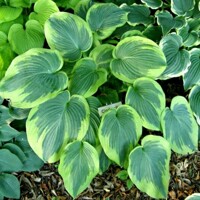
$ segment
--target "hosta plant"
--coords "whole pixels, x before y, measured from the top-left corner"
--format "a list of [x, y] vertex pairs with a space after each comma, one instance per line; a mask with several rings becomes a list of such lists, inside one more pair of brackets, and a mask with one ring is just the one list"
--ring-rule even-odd
[[[102, 174], [112, 162], [123, 168], [133, 184], [151, 197], [159, 199], [167, 198], [170, 175], [169, 166], [171, 150], [179, 154], [190, 154], [198, 149], [198, 130], [200, 123], [200, 85], [199, 16], [199, 0], [190, 0], [186, 2], [171, 0], [164, 1], [152, 0], [130, 0], [126, 2], [106, 0], [102, 3], [88, 0], [78, 1], [74, 0], [66, 1], [37, 0], [39, 1], [2, 1], [0, 17], [1, 28], [0, 41], [9, 51], [0, 50], [0, 57], [3, 61], [0, 85], [0, 96], [10, 102], [11, 106], [21, 110], [29, 110], [26, 122], [26, 131], [28, 142], [36, 154], [45, 162], [53, 163], [59, 161], [58, 170], [64, 181], [65, 187], [71, 196], [75, 198], [86, 188], [97, 174]], [[188, 95], [183, 96], [179, 94], [170, 98], [166, 98], [166, 91], [162, 88], [166, 81], [173, 78], [183, 79], [183, 87]], [[25, 19], [23, 15], [25, 9], [28, 14]], [[7, 11], [12, 11], [12, 17]], [[44, 6], [48, 5], [45, 11]]]

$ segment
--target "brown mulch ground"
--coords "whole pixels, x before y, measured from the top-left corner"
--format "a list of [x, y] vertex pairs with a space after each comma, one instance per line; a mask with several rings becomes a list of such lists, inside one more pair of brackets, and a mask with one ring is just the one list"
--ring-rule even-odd
[[[30, 173], [24, 173], [18, 174], [19, 179], [21, 183], [21, 199], [24, 200], [73, 200], [66, 191], [64, 187], [63, 182], [61, 178], [57, 172], [57, 166], [54, 164], [45, 164], [41, 170], [36, 172]], [[200, 151], [198, 151], [193, 154], [186, 156], [181, 156], [173, 153], [171, 158], [170, 167], [171, 178], [169, 188], [168, 199], [173, 200], [180, 200], [184, 199], [189, 195], [195, 192], [200, 192]], [[120, 170], [120, 168], [116, 166], [112, 165], [103, 175], [95, 177], [89, 188], [84, 191], [76, 200], [130, 200], [134, 199], [143, 200], [154, 200], [145, 194], [141, 192], [134, 186], [129, 190], [127, 188], [125, 182], [117, 178], [116, 175]]]

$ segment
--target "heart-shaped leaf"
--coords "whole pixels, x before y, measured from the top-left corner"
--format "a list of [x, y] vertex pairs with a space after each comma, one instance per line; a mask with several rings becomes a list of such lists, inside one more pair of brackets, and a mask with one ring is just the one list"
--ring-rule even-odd
[[143, 4], [144, 3], [149, 7], [153, 9], [156, 9], [162, 6], [163, 3], [162, 0], [142, 0]]
[[4, 149], [0, 149], [0, 172], [15, 172], [20, 171], [23, 165], [22, 161], [17, 157], [18, 156], [14, 154], [9, 151], [10, 150]]
[[30, 20], [26, 22], [25, 27], [25, 31], [22, 24], [15, 24], [12, 26], [11, 27], [9, 31], [8, 38], [9, 41], [13, 50], [14, 51], [18, 54], [21, 54], [25, 52], [30, 49], [35, 48], [39, 48], [43, 47], [44, 41], [44, 34], [43, 29], [39, 22], [35, 20]]
[[189, 104], [185, 98], [181, 96], [177, 96], [172, 99], [172, 100], [170, 108], [167, 107], [162, 114], [161, 119], [161, 123], [164, 136], [169, 143], [173, 151], [180, 154], [186, 154], [194, 152], [198, 147], [198, 126], [194, 118]]
[[164, 36], [160, 42], [160, 46], [164, 53], [167, 61], [167, 67], [164, 72], [163, 72], [159, 78], [162, 79], [167, 79], [175, 77], [178, 77], [184, 74], [190, 64], [190, 56], [188, 51], [184, 49], [182, 49], [182, 39], [180, 36], [173, 33], [165, 36]]
[[145, 76], [151, 78], [156, 79], [165, 70], [166, 66], [166, 60], [164, 55], [162, 51], [157, 44], [150, 40], [149, 39], [138, 36], [134, 36], [132, 37], [128, 37], [120, 41], [115, 48], [113, 52], [113, 56], [114, 58], [111, 62], [111, 71], [114, 75], [115, 76], [121, 80], [126, 82], [133, 83], [135, 79]]
[[167, 198], [168, 188], [170, 176], [169, 171], [169, 165], [171, 153], [170, 147], [167, 141], [163, 137], [150, 135], [142, 139], [142, 144], [134, 149], [130, 154], [129, 158], [129, 162], [128, 173], [132, 181], [141, 191], [146, 193], [150, 196], [157, 199], [161, 199]]
[[181, 0], [171, 0], [171, 8], [172, 12], [178, 15], [181, 15], [182, 16], [187, 14], [187, 12], [192, 10], [193, 9], [195, 4], [195, 0], [189, 0], [185, 1]]
[[4, 142], [7, 141], [8, 141], [18, 136], [19, 134], [20, 136], [20, 132], [18, 132], [18, 131], [7, 124], [4, 124], [0, 126], [0, 141]]
[[129, 6], [125, 4], [126, 5], [122, 5], [122, 8], [126, 11], [128, 12], [128, 24], [132, 25], [133, 26], [137, 25], [138, 24], [142, 24], [146, 25], [150, 24], [153, 20], [153, 18], [154, 17], [150, 16], [150, 10], [147, 6], [143, 5], [134, 4], [130, 6]]
[[81, 96], [75, 95], [70, 98], [70, 95], [68, 91], [64, 91], [54, 98], [45, 102], [34, 108], [30, 112], [27, 122], [27, 135], [29, 143], [32, 148], [40, 158], [44, 160], [44, 161], [53, 162], [57, 161], [60, 157], [59, 152], [66, 143], [75, 139], [81, 140], [85, 135], [88, 129], [89, 123], [89, 107], [87, 101]]
[[36, 106], [41, 103], [55, 96], [62, 90], [66, 88], [68, 79], [66, 74], [60, 70], [63, 64], [62, 58], [58, 52], [53, 50], [45, 49], [31, 49], [25, 53], [15, 58], [8, 69], [5, 76], [0, 83], [0, 96], [6, 99], [10, 99], [13, 107], [26, 108], [30, 108]]
[[197, 86], [194, 86], [190, 92], [189, 96], [189, 100], [191, 108], [197, 120], [197, 122], [200, 126], [200, 102], [199, 104], [200, 100], [200, 85], [195, 85]]
[[65, 187], [72, 197], [74, 198], [84, 190], [88, 187], [93, 178], [96, 176], [99, 171], [99, 159], [98, 154], [94, 147], [92, 146], [88, 143], [86, 142], [76, 141], [67, 145], [61, 157], [59, 166], [58, 170], [64, 180]]
[[72, 72], [72, 76], [70, 81], [69, 84], [69, 90], [71, 93], [72, 94], [78, 94], [82, 95], [86, 98], [94, 94], [102, 84], [106, 82], [107, 78], [107, 72], [106, 70], [102, 68], [98, 68], [98, 67], [92, 58], [83, 58], [77, 62]]
[[133, 107], [137, 112], [140, 116], [142, 120], [142, 124], [145, 128], [153, 130], [157, 130], [157, 131], [161, 129], [160, 124], [160, 120], [161, 114], [165, 107], [165, 94], [162, 89], [160, 85], [155, 81], [151, 79], [147, 78], [139, 78], [132, 84], [134, 85], [129, 87], [126, 96], [126, 103]]
[[90, 53], [89, 57], [93, 58], [98, 67], [99, 68], [103, 68], [107, 70], [108, 71], [109, 71], [110, 63], [113, 58], [112, 56], [112, 52], [114, 48], [114, 46], [109, 44], [103, 44], [101, 45], [100, 45], [94, 48]]
[[198, 33], [200, 26], [200, 20], [199, 18], [195, 19], [189, 18], [191, 19], [188, 19], [186, 24], [178, 29], [177, 32], [177, 34], [181, 36], [183, 40], [184, 46], [189, 47], [196, 46], [200, 44], [199, 36]]
[[16, 8], [8, 6], [0, 6], [0, 24], [4, 22], [8, 22], [14, 20], [19, 17], [22, 12], [23, 9], [21, 8]]
[[185, 23], [185, 18], [181, 16], [176, 16], [178, 17], [173, 18], [172, 14], [170, 12], [163, 10], [165, 11], [162, 11], [156, 14], [158, 24], [161, 26], [163, 34], [165, 35], [170, 32], [170, 30], [174, 28], [178, 28], [182, 27]]
[[50, 0], [38, 0], [40, 1], [36, 1], [36, 3], [34, 5], [34, 12], [30, 13], [29, 18], [30, 19], [37, 20], [43, 27], [45, 23], [45, 22], [50, 16], [51, 14], [59, 11], [59, 9], [54, 1]]
[[91, 6], [87, 13], [86, 19], [92, 31], [96, 33], [96, 38], [102, 40], [110, 36], [114, 31], [117, 27], [121, 27], [122, 26], [126, 23], [127, 19], [127, 14], [125, 11], [114, 4], [112, 3], [98, 3]]
[[184, 89], [187, 90], [189, 89], [196, 84], [199, 84], [200, 82], [200, 50], [196, 48], [194, 48], [189, 52], [190, 54], [190, 62], [191, 62], [188, 68], [188, 70], [183, 76]]
[[89, 50], [92, 44], [93, 40], [92, 33], [88, 25], [84, 20], [77, 16], [76, 15], [64, 12], [56, 12], [58, 13], [53, 13], [50, 17], [46, 22], [44, 27], [45, 29], [45, 34], [47, 41], [48, 45], [53, 49], [60, 51], [60, 52], [66, 61], [75, 61], [81, 58], [82, 52], [85, 52]]
[[136, 145], [142, 133], [142, 126], [140, 118], [136, 111], [131, 107], [127, 105], [122, 105], [115, 109], [111, 109], [105, 112], [105, 114], [103, 115], [99, 129], [99, 139], [102, 146], [106, 155], [112, 160], [121, 166], [127, 166], [128, 158], [128, 156], [130, 152]]
[[[6, 197], [8, 198], [12, 198], [19, 199], [20, 197], [20, 184], [18, 180], [14, 175], [5, 173], [1, 173], [3, 174], [0, 174], [0, 194], [1, 194]], [[12, 163], [14, 162], [12, 161], [11, 161]]]

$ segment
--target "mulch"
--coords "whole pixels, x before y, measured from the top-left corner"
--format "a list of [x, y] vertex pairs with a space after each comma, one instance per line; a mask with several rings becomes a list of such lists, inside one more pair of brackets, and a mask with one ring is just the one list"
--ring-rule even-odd
[[[24, 200], [72, 200], [72, 199], [65, 189], [63, 183], [61, 176], [58, 174], [57, 169], [58, 163], [54, 164], [46, 164], [38, 171], [29, 173], [27, 172], [22, 172], [17, 175], [19, 179], [21, 184], [21, 199]], [[190, 155], [182, 156], [172, 153], [170, 164], [170, 169], [171, 177], [169, 187], [168, 200], [183, 200], [189, 195], [195, 192], [200, 192], [200, 150]], [[139, 190], [134, 186], [130, 189], [128, 189], [125, 182], [116, 177], [116, 174], [122, 169], [115, 165], [111, 165], [109, 169], [102, 175], [95, 177], [89, 187], [85, 191], [81, 193], [77, 200], [144, 200], [154, 200], [147, 195]]]

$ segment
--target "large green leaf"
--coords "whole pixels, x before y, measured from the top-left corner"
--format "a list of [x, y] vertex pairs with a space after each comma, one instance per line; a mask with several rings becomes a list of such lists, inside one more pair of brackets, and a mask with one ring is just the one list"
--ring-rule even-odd
[[108, 71], [109, 71], [110, 63], [113, 58], [112, 56], [112, 52], [114, 48], [114, 46], [109, 44], [103, 44], [101, 45], [100, 45], [96, 47], [90, 52], [89, 57], [93, 58], [98, 67], [99, 68], [103, 68], [107, 70]]
[[152, 23], [153, 19], [152, 15], [151, 17], [150, 14], [150, 10], [147, 6], [143, 5], [134, 4], [130, 6], [129, 6], [125, 4], [121, 6], [123, 7], [122, 8], [126, 11], [128, 12], [128, 24], [132, 25], [133, 26], [137, 25], [138, 24], [142, 24], [147, 25], [151, 23]]
[[58, 52], [53, 50], [45, 49], [31, 49], [25, 53], [15, 58], [8, 69], [5, 76], [0, 83], [0, 96], [6, 99], [10, 99], [13, 107], [26, 108], [30, 108], [36, 106], [41, 103], [56, 95], [62, 90], [66, 88], [68, 79], [66, 74], [59, 70], [62, 68], [63, 62], [62, 58]]
[[129, 162], [128, 173], [132, 181], [141, 191], [146, 193], [150, 196], [157, 199], [167, 198], [168, 188], [170, 176], [169, 171], [169, 165], [171, 153], [170, 147], [168, 143], [163, 137], [150, 135], [142, 139], [142, 144], [131, 151], [129, 158]]
[[16, 24], [12, 25], [9, 31], [8, 38], [9, 41], [14, 52], [18, 53], [16, 54], [21, 54], [25, 52], [30, 49], [35, 48], [41, 48], [43, 47], [45, 38], [44, 37], [44, 32], [42, 27], [38, 21], [34, 20], [28, 20], [25, 25], [25, 30], [22, 24]]
[[150, 40], [149, 39], [138, 36], [134, 36], [132, 37], [128, 37], [120, 41], [115, 48], [113, 52], [113, 56], [114, 58], [111, 62], [111, 71], [114, 75], [115, 76], [121, 80], [131, 83], [136, 79], [144, 76], [149, 77], [155, 79], [165, 70], [166, 66], [166, 61], [165, 57], [163, 53], [157, 44]]
[[17, 8], [6, 6], [0, 6], [0, 24], [4, 22], [8, 22], [14, 20], [19, 17], [22, 12], [22, 8]]
[[64, 183], [65, 187], [71, 196], [74, 198], [79, 194], [85, 189], [87, 188], [92, 180], [97, 174], [99, 171], [99, 159], [98, 154], [94, 147], [92, 146], [88, 143], [86, 142], [76, 141], [67, 145], [61, 157], [59, 166], [58, 170], [64, 180]]
[[116, 28], [122, 26], [126, 23], [127, 19], [127, 14], [125, 11], [114, 4], [112, 3], [98, 3], [91, 6], [87, 13], [86, 19], [88, 23], [90, 26], [91, 30], [95, 33], [95, 37], [98, 39], [102, 40], [108, 37], [113, 33]]
[[10, 150], [4, 149], [0, 149], [0, 172], [9, 172], [20, 171], [23, 165], [22, 161], [17, 157], [18, 156], [14, 154], [9, 151]]
[[46, 20], [50, 17], [51, 14], [59, 11], [59, 9], [54, 1], [50, 0], [38, 0], [34, 5], [34, 12], [30, 13], [29, 18], [29, 19], [33, 19], [38, 21], [42, 26], [44, 25]]
[[14, 175], [10, 174], [2, 173], [4, 174], [0, 174], [0, 194], [8, 198], [10, 198], [19, 199], [20, 197], [20, 184], [18, 180]]
[[184, 74], [190, 64], [190, 56], [188, 51], [182, 48], [183, 44], [182, 43], [182, 39], [180, 36], [173, 33], [165, 36], [164, 36], [160, 42], [160, 46], [164, 53], [167, 61], [167, 67], [164, 72], [163, 72], [159, 78], [162, 79], [167, 79], [175, 77], [178, 77]]
[[127, 167], [128, 157], [128, 156], [130, 152], [136, 145], [142, 133], [142, 126], [140, 118], [136, 111], [131, 107], [127, 105], [122, 105], [115, 109], [111, 109], [105, 112], [105, 114], [103, 115], [99, 129], [99, 139], [102, 146], [106, 155], [112, 160], [116, 162], [118, 165]]
[[184, 89], [187, 90], [189, 89], [196, 84], [199, 84], [200, 82], [200, 49], [194, 48], [189, 52], [190, 54], [190, 62], [191, 62], [189, 66], [188, 70], [183, 76]]
[[162, 6], [163, 3], [162, 0], [142, 0], [143, 4], [144, 3], [149, 7], [153, 9], [156, 9]]
[[30, 111], [27, 122], [27, 135], [30, 145], [39, 157], [45, 161], [53, 162], [57, 161], [60, 157], [59, 150], [62, 150], [63, 145], [70, 141], [72, 141], [75, 139], [82, 139], [85, 135], [88, 129], [89, 123], [89, 107], [87, 101], [81, 96], [75, 95], [70, 98], [70, 95], [68, 91], [64, 91], [54, 98], [41, 104]]
[[185, 18], [181, 16], [176, 16], [178, 17], [173, 18], [172, 14], [170, 12], [163, 10], [165, 11], [158, 12], [156, 15], [157, 19], [157, 23], [161, 26], [163, 34], [166, 35], [169, 31], [170, 33], [170, 30], [174, 28], [178, 28], [182, 27], [185, 23]]
[[106, 82], [107, 78], [107, 72], [106, 70], [102, 68], [98, 68], [98, 67], [92, 58], [84, 58], [80, 60], [79, 60], [74, 67], [73, 71], [72, 72], [72, 76], [69, 83], [69, 90], [71, 93], [72, 94], [78, 94], [82, 95], [87, 98], [88, 97], [94, 94], [102, 84]]
[[151, 79], [147, 78], [139, 78], [132, 84], [134, 85], [129, 87], [126, 96], [126, 103], [133, 107], [137, 112], [140, 116], [142, 120], [142, 124], [145, 128], [153, 130], [157, 130], [157, 131], [161, 129], [160, 124], [160, 118], [161, 114], [165, 107], [165, 94], [162, 89], [160, 85], [155, 81]]
[[89, 50], [92, 44], [93, 40], [92, 33], [90, 29], [88, 24], [82, 19], [76, 15], [64, 12], [58, 12], [52, 14], [45, 24], [45, 34], [47, 41], [48, 45], [53, 49], [60, 51], [60, 52], [66, 61], [75, 61], [81, 58], [82, 52], [85, 52]]
[[101, 102], [95, 97], [92, 96], [86, 99], [88, 103], [90, 110], [90, 121], [88, 129], [86, 134], [83, 140], [89, 143], [93, 146], [95, 147], [99, 144], [98, 135], [98, 130], [100, 123], [100, 117], [98, 112], [98, 108], [101, 107]]
[[172, 100], [170, 108], [167, 107], [163, 112], [161, 118], [161, 123], [164, 136], [169, 143], [173, 151], [180, 154], [186, 154], [194, 152], [198, 147], [198, 126], [194, 118], [189, 104], [185, 98], [181, 96], [177, 96], [172, 99]]
[[200, 85], [195, 85], [197, 86], [194, 86], [190, 92], [189, 96], [189, 100], [191, 108], [196, 118], [199, 125], [200, 125], [200, 102], [199, 104], [200, 100]]
[[178, 15], [186, 15], [188, 11], [190, 11], [194, 8], [195, 2], [195, 0], [189, 0], [185, 1], [181, 0], [171, 0], [171, 8], [172, 12]]

